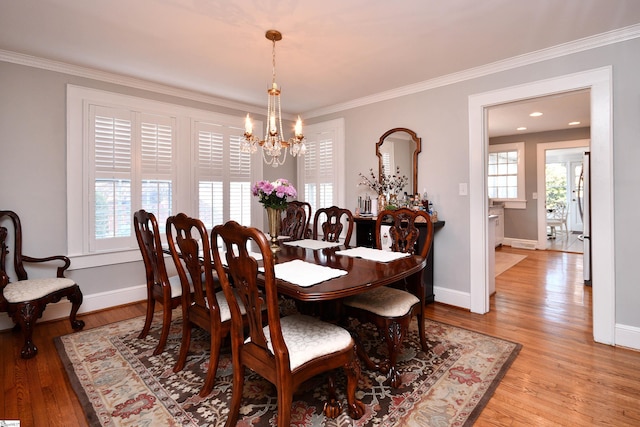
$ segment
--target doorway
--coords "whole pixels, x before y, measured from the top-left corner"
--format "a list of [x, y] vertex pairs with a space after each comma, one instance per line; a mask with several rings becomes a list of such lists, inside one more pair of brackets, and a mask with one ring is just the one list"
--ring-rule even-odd
[[593, 198], [602, 202], [592, 206], [593, 233], [593, 335], [596, 342], [615, 345], [615, 267], [613, 201], [611, 90], [612, 73], [611, 66], [470, 96], [469, 101], [469, 183], [470, 207], [470, 310], [475, 313], [485, 313], [489, 310], [488, 233], [488, 202], [486, 185], [488, 140], [486, 129], [487, 108], [499, 104], [583, 89], [591, 89], [591, 153], [593, 161], [591, 171], [592, 182], [591, 191]]
[[[578, 207], [577, 192], [577, 186], [582, 166], [582, 157], [584, 152], [590, 149], [590, 140], [582, 140], [552, 142], [537, 144], [537, 188], [545, 190], [539, 192], [539, 201], [537, 212], [538, 224], [538, 249], [547, 249], [583, 253], [583, 244], [579, 237], [582, 230], [582, 222]], [[567, 215], [566, 230], [559, 233], [558, 229], [551, 237], [547, 223], [547, 218], [555, 198], [559, 198], [561, 203], [565, 203]], [[565, 180], [562, 186], [563, 195], [554, 197], [549, 195], [550, 191], [548, 175], [550, 165], [555, 165], [564, 172]]]

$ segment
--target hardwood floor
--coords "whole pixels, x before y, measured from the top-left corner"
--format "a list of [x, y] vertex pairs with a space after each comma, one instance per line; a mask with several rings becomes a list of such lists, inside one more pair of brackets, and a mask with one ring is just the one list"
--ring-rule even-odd
[[[623, 426], [640, 425], [640, 352], [594, 343], [592, 338], [591, 289], [582, 284], [582, 256], [578, 254], [549, 251], [529, 251], [504, 247], [498, 250], [527, 255], [526, 259], [496, 278], [497, 293], [491, 297], [491, 312], [485, 315], [472, 314], [468, 311], [437, 303], [428, 306], [427, 315], [433, 319], [521, 343], [524, 347], [477, 421], [476, 426], [585, 426], [600, 425]], [[19, 359], [20, 335], [9, 331], [0, 333], [1, 365], [0, 419], [21, 419], [21, 427], [36, 426], [85, 426], [86, 422], [80, 405], [69, 383], [53, 344], [53, 337], [73, 332], [67, 322], [58, 321], [39, 325], [35, 329], [35, 341], [39, 348], [39, 354], [34, 360]], [[89, 328], [144, 314], [144, 304], [140, 303], [81, 316]]]

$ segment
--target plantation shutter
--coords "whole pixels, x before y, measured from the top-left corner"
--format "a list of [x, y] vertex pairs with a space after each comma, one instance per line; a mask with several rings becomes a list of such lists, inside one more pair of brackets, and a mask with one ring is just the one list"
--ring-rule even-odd
[[230, 185], [229, 198], [229, 202], [230, 210], [229, 219], [234, 220], [243, 225], [251, 226], [251, 157], [251, 153], [242, 153], [240, 149], [241, 135], [230, 135], [229, 154], [230, 159], [229, 166]]
[[304, 197], [306, 202], [310, 203], [313, 212], [320, 208], [329, 207], [336, 204], [334, 190], [335, 185], [334, 160], [334, 143], [333, 132], [323, 132], [307, 138], [307, 151], [304, 157]]
[[223, 178], [224, 174], [223, 167], [224, 166], [223, 145], [224, 141], [221, 127], [202, 123], [198, 123], [197, 136], [197, 165], [198, 197], [199, 204], [198, 206], [199, 218], [209, 230], [215, 225], [223, 223], [224, 214], [223, 209]]
[[[89, 110], [91, 127], [90, 132], [90, 148], [93, 159], [93, 168], [91, 172], [93, 185], [93, 202], [90, 207], [93, 211], [94, 221], [91, 228], [94, 238], [90, 240], [94, 249], [107, 249], [118, 244], [104, 241], [131, 237], [132, 195], [132, 156], [133, 134], [132, 130], [133, 114], [127, 110], [98, 106], [91, 106]], [[101, 240], [106, 242], [100, 245]]]
[[220, 124], [197, 122], [195, 126], [197, 131], [197, 175], [199, 204], [198, 209], [200, 218], [208, 229], [233, 219], [243, 225], [251, 225], [251, 154], [240, 153], [240, 142], [242, 135], [242, 129]]
[[165, 224], [167, 219], [173, 213], [173, 196], [175, 165], [174, 153], [175, 137], [175, 118], [143, 114], [141, 122], [141, 153], [140, 157], [141, 169], [141, 204], [142, 208], [155, 214], [159, 224]]

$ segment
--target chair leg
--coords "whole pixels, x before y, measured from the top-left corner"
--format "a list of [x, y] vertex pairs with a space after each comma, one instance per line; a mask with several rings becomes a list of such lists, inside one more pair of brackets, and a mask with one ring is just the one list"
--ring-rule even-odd
[[352, 419], [360, 419], [365, 411], [365, 406], [361, 401], [357, 399], [355, 395], [360, 377], [361, 372], [357, 357], [354, 356], [350, 362], [343, 367], [347, 376], [347, 388], [346, 392], [347, 398], [348, 410], [349, 414]]
[[400, 375], [396, 368], [397, 360], [399, 354], [402, 346], [403, 339], [407, 331], [410, 318], [409, 315], [398, 319], [385, 319], [386, 326], [384, 331], [380, 331], [382, 335], [384, 335], [388, 350], [389, 366], [388, 379], [392, 388], [398, 388], [402, 383]]
[[[163, 320], [161, 334], [158, 344], [152, 355], [158, 355], [163, 351], [167, 341], [171, 324], [172, 316], [172, 312], [170, 304], [163, 304]], [[145, 320], [145, 327], [148, 333], [149, 326], [148, 328], [147, 324]], [[149, 314], [147, 312], [147, 317]], [[150, 319], [149, 322], [150, 325]]]
[[334, 377], [331, 372], [328, 376], [328, 395], [327, 400], [324, 405], [323, 411], [326, 417], [334, 419], [341, 413], [341, 406], [339, 401], [337, 400]]
[[150, 329], [155, 308], [155, 300], [152, 295], [150, 290], [148, 290], [147, 301], [147, 307], [145, 321], [143, 328], [141, 332], [137, 338], [142, 339], [146, 337]]
[[73, 330], [82, 330], [86, 323], [82, 320], [77, 320], [77, 313], [83, 300], [83, 295], [78, 285], [75, 285], [72, 293], [67, 298], [72, 304], [70, 315], [70, 320], [71, 326]]
[[429, 346], [426, 339], [425, 323], [424, 322], [425, 318], [424, 313], [424, 306], [417, 314], [418, 327], [419, 331], [419, 336], [421, 345], [423, 352], [427, 353], [429, 349]]
[[21, 358], [26, 359], [32, 358], [36, 356], [38, 352], [38, 350], [32, 340], [33, 328], [37, 319], [41, 317], [43, 309], [41, 306], [32, 304], [28, 302], [19, 305], [13, 317], [14, 322], [22, 332], [24, 339], [24, 343], [21, 352]]
[[190, 344], [192, 326], [188, 318], [183, 317], [183, 328], [179, 356], [173, 370], [174, 372], [178, 372], [182, 370], [185, 366], [189, 348]]
[[278, 413], [277, 414], [278, 419], [277, 424], [278, 427], [290, 427], [291, 413], [292, 404], [293, 400], [293, 392], [291, 384], [286, 385], [281, 383], [281, 387], [278, 387], [277, 408]]
[[210, 356], [208, 368], [204, 384], [199, 394], [200, 397], [206, 397], [212, 390], [215, 383], [215, 379], [219, 360], [222, 338], [217, 330], [210, 333], [211, 338], [210, 351]]
[[224, 427], [232, 427], [236, 426], [239, 416], [239, 412], [241, 404], [243, 391], [245, 371], [245, 367], [239, 363], [239, 358], [234, 356], [233, 359], [233, 379], [232, 398], [229, 407], [229, 414]]

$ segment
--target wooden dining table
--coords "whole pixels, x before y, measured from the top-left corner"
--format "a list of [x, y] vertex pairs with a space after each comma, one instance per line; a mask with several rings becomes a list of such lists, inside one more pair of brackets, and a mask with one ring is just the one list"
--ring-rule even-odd
[[298, 259], [307, 262], [346, 271], [346, 275], [327, 280], [311, 286], [303, 287], [283, 280], [277, 279], [278, 292], [302, 302], [326, 301], [335, 300], [358, 294], [373, 288], [390, 284], [424, 270], [427, 260], [417, 255], [412, 255], [388, 262], [383, 262], [337, 254], [336, 252], [350, 248], [344, 245], [321, 249], [312, 249], [289, 245], [281, 241], [274, 257], [276, 264]]

